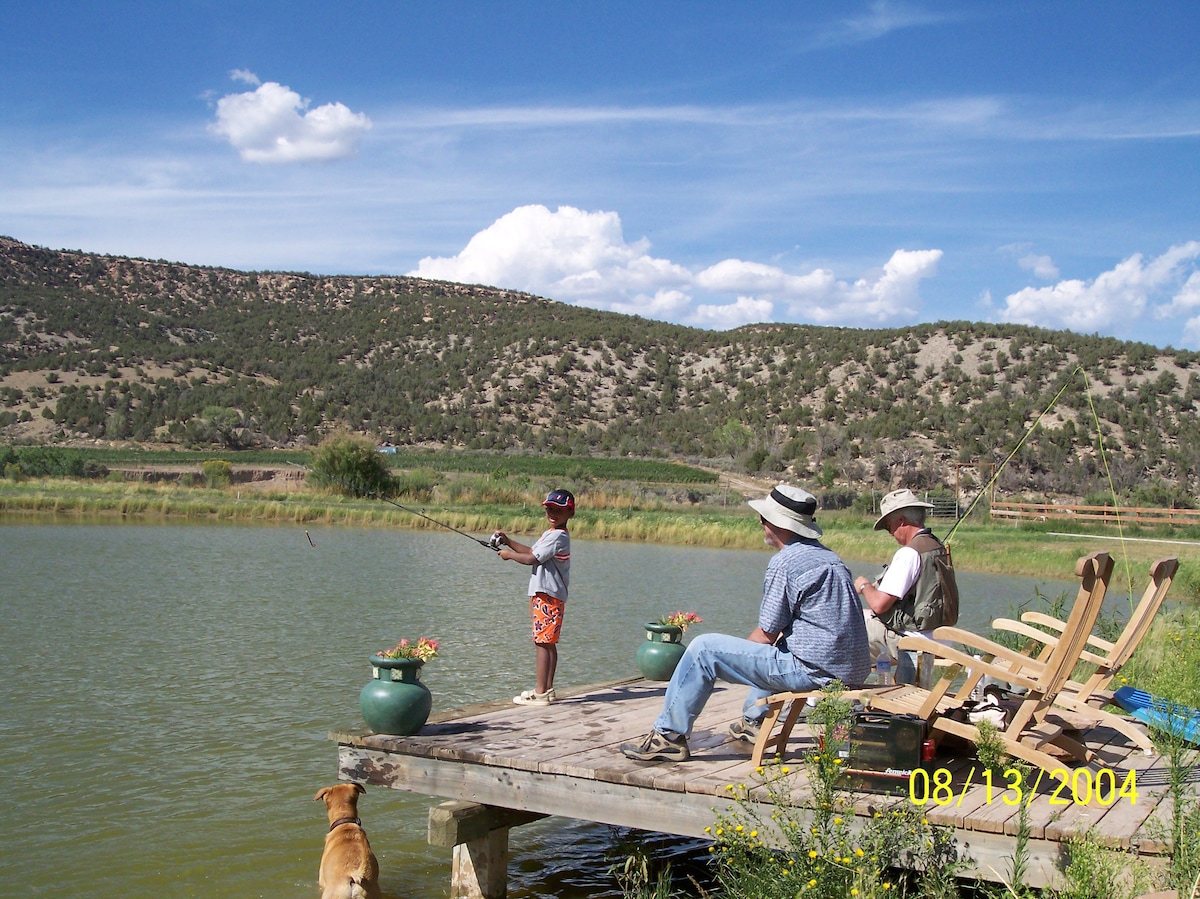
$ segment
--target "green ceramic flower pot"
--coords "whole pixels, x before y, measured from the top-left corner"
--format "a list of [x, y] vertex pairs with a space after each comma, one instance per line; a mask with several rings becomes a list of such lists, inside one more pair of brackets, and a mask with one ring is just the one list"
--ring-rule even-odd
[[682, 643], [683, 629], [677, 626], [652, 623], [645, 625], [646, 639], [639, 647], [636, 657], [637, 667], [646, 679], [659, 681], [669, 681], [685, 650]]
[[421, 659], [389, 659], [372, 655], [370, 659], [373, 669], [373, 679], [365, 685], [360, 694], [360, 708], [364, 721], [375, 733], [406, 736], [417, 733], [427, 720], [432, 708], [432, 695], [419, 678], [419, 672], [424, 663]]

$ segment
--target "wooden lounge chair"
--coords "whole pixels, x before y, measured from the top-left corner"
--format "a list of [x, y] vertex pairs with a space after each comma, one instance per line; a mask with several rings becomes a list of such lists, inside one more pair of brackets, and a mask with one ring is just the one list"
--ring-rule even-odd
[[[1075, 566], [1080, 585], [1074, 606], [1054, 648], [1045, 660], [1032, 658], [964, 630], [945, 626], [934, 631], [935, 641], [919, 636], [901, 638], [899, 648], [924, 653], [954, 663], [931, 689], [907, 685], [852, 690], [842, 695], [860, 699], [874, 710], [918, 715], [928, 722], [935, 739], [949, 733], [973, 743], [979, 739], [976, 725], [950, 717], [947, 713], [967, 702], [971, 691], [986, 674], [1005, 680], [1028, 691], [998, 734], [1006, 753], [1066, 778], [1063, 761], [1047, 750], [1052, 745], [1079, 762], [1090, 762], [1091, 754], [1085, 745], [1068, 734], [1065, 724], [1049, 718], [1055, 698], [1068, 681], [1098, 616], [1114, 564], [1107, 553], [1098, 552], [1080, 559]], [[805, 701], [814, 693], [780, 693], [767, 698], [768, 714], [761, 726], [751, 761], [757, 766], [768, 753], [781, 754]], [[970, 668], [970, 675], [955, 689], [960, 669]], [[784, 721], [778, 733], [772, 731], [782, 715]], [[966, 646], [966, 652], [940, 641]], [[994, 661], [982, 660], [976, 656], [990, 656]]]
[[[1102, 707], [1114, 703], [1110, 686], [1114, 678], [1129, 660], [1148, 631], [1169, 590], [1178, 567], [1177, 558], [1165, 558], [1152, 563], [1149, 583], [1118, 638], [1111, 642], [1090, 634], [1080, 660], [1097, 665], [1096, 670], [1082, 682], [1069, 681], [1054, 701], [1060, 706], [1070, 711], [1086, 714], [1117, 730], [1147, 753], [1154, 752], [1153, 744], [1143, 729], [1125, 717], [1104, 711]], [[1021, 651], [1028, 656], [1036, 652], [1039, 661], [1045, 662], [1058, 642], [1065, 623], [1044, 613], [1026, 612], [1019, 621], [1004, 618], [993, 621], [992, 628], [1017, 634], [1029, 639]]]

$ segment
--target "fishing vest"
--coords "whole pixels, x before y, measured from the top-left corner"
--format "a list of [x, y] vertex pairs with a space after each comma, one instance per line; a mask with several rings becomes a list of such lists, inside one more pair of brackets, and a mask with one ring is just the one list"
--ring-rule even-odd
[[958, 618], [958, 594], [950, 552], [928, 529], [921, 531], [908, 545], [920, 554], [921, 564], [919, 576], [906, 595], [877, 617], [888, 629], [901, 633], [908, 631], [927, 631], [937, 627], [954, 625]]

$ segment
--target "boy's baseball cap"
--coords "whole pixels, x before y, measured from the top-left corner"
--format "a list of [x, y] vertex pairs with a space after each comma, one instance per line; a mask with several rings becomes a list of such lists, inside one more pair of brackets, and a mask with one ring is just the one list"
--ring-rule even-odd
[[564, 508], [572, 512], [575, 510], [575, 499], [573, 495], [570, 491], [562, 489], [551, 490], [542, 504], [544, 506], [554, 506], [560, 508]]

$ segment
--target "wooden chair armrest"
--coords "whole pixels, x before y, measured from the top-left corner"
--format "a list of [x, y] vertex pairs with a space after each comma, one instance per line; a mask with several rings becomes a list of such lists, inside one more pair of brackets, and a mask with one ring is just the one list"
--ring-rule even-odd
[[[988, 654], [1011, 658], [1015, 668], [1001, 667], [986, 659], [980, 659], [971, 654], [922, 636], [913, 635], [901, 638], [897, 647], [904, 651], [927, 652], [934, 656], [1013, 684], [1031, 689], [1037, 687], [1037, 681], [1020, 672], [1022, 667], [1038, 667], [1037, 661], [998, 645], [994, 646], [1000, 653], [991, 653], [990, 649], [981, 650]], [[948, 639], [941, 636], [941, 631], [956, 631], [956, 628], [939, 628], [935, 633], [941, 639]], [[967, 636], [986, 643], [991, 643], [963, 630]]]
[[1020, 621], [1006, 618], [999, 618], [992, 621], [992, 629], [999, 630], [1016, 634], [1045, 645], [1056, 646], [1060, 635], [1051, 634]]
[[1039, 673], [1045, 669], [1045, 664], [1037, 659], [1017, 649], [1012, 649], [969, 631], [954, 627], [939, 627], [933, 633], [935, 646], [940, 641], [966, 646], [987, 660], [994, 658], [1016, 667], [1033, 669]]
[[[798, 699], [806, 700], [810, 697], [822, 698], [824, 690], [815, 689], [811, 691], [795, 692], [782, 692], [769, 695], [756, 700], [756, 705], [771, 705], [780, 704]], [[879, 689], [891, 689], [892, 685], [881, 686], [869, 685], [862, 687], [842, 690], [839, 696], [846, 699], [857, 699]]]
[[1094, 664], [1100, 668], [1106, 668], [1108, 665], [1108, 658], [1105, 656], [1101, 656], [1084, 649], [1080, 655], [1080, 661], [1088, 662]]
[[1022, 614], [1021, 619], [1025, 623], [1051, 629], [1060, 633], [1065, 628], [1065, 622], [1044, 613], [1033, 611], [1028, 611]]
[[[1048, 615], [1037, 612], [1026, 612], [1021, 617], [1022, 622], [1055, 629], [1060, 635], [1065, 623]], [[1008, 619], [998, 619], [992, 622], [993, 628], [1013, 631], [1034, 639], [1038, 639], [1047, 644], [1056, 645], [1058, 635], [1034, 635], [1025, 631], [1019, 631], [1015, 628], [1007, 626], [1001, 627], [999, 622], [1003, 622], [1007, 625], [1016, 623]], [[1103, 638], [1090, 634], [1087, 643], [1091, 646], [1106, 653], [1111, 653], [1115, 647], [1115, 644]], [[1103, 661], [1092, 657], [1089, 661]]]
[[1091, 634], [1088, 639], [1087, 644], [1109, 654], [1115, 649], [1115, 644], [1103, 638]]

